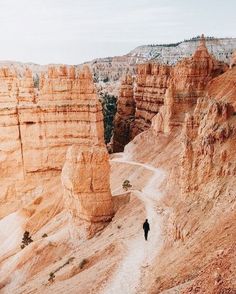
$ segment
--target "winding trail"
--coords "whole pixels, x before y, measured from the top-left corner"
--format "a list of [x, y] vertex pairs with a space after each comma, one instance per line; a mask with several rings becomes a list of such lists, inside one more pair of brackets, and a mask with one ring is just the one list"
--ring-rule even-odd
[[142, 200], [145, 206], [146, 214], [150, 224], [150, 230], [148, 238], [148, 242], [144, 240], [143, 231], [133, 239], [128, 241], [128, 250], [125, 257], [122, 262], [109, 285], [104, 289], [103, 294], [135, 294], [139, 289], [138, 293], [142, 293], [139, 286], [142, 268], [149, 266], [157, 254], [161, 244], [161, 232], [160, 228], [161, 220], [160, 216], [155, 208], [156, 206], [156, 202], [162, 195], [158, 188], [164, 177], [164, 172], [161, 170], [150, 165], [129, 160], [126, 158], [124, 153], [121, 158], [115, 158], [110, 161], [114, 162], [118, 162], [141, 167], [150, 171], [152, 171], [153, 174], [148, 182], [141, 191], [133, 190], [134, 194]]

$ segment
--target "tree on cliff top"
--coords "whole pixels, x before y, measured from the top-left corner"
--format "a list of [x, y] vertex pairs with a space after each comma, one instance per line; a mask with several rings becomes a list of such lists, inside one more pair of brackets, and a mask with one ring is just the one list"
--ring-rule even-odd
[[129, 191], [127, 190], [133, 187], [132, 186], [129, 180], [125, 180], [122, 185], [122, 187], [125, 191]]
[[25, 231], [23, 236], [22, 241], [21, 249], [23, 249], [27, 246], [32, 242], [34, 241], [32, 239], [29, 232], [27, 231]]

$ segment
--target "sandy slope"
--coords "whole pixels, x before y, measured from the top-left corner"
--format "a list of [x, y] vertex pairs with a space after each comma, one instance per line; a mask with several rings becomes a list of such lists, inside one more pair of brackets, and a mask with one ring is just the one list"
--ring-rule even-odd
[[161, 243], [161, 232], [160, 228], [161, 222], [160, 216], [156, 208], [156, 202], [162, 195], [158, 188], [164, 177], [164, 172], [161, 170], [150, 165], [132, 161], [127, 158], [125, 153], [123, 153], [120, 158], [114, 158], [113, 161], [141, 167], [150, 171], [153, 173], [150, 179], [142, 190], [133, 190], [134, 194], [142, 200], [145, 206], [146, 214], [150, 224], [150, 230], [148, 242], [144, 240], [144, 237], [140, 234], [129, 240], [127, 246], [128, 249], [126, 255], [114, 276], [111, 282], [102, 293], [106, 294], [133, 293], [137, 293], [137, 289], [141, 289], [139, 284], [140, 280], [142, 267], [147, 267], [152, 261], [157, 254]]

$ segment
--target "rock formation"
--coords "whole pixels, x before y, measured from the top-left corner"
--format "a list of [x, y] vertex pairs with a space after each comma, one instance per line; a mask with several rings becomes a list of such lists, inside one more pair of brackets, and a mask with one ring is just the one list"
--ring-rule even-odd
[[[123, 56], [100, 58], [94, 60], [88, 63], [91, 67], [97, 83], [103, 83], [104, 79], [106, 81], [103, 86], [104, 88], [111, 87], [111, 84], [116, 85], [124, 72], [127, 70], [134, 74], [137, 64], [152, 62], [163, 64], [175, 65], [184, 58], [188, 58], [192, 56], [196, 50], [199, 44], [199, 38], [195, 38], [195, 39], [183, 41], [175, 44], [157, 45], [146, 45], [140, 46]], [[229, 64], [233, 50], [236, 48], [236, 38], [206, 38], [206, 45], [210, 54], [214, 56], [218, 60]]]
[[[206, 47], [204, 36], [202, 36], [198, 47], [192, 58], [182, 60], [174, 67], [169, 87], [165, 97], [165, 104], [160, 112], [161, 120], [165, 121], [165, 131], [170, 131], [173, 127], [180, 126], [183, 124], [186, 113], [192, 110], [197, 101], [197, 99], [204, 96], [206, 91], [206, 87], [210, 81], [216, 76], [223, 73], [227, 68], [227, 66], [215, 60], [209, 53]], [[157, 114], [156, 120], [160, 120]]]
[[[35, 89], [31, 72], [27, 70], [22, 78], [17, 77], [14, 73], [7, 69], [2, 69], [0, 73], [0, 83], [1, 87], [0, 100], [0, 131], [1, 139], [0, 162], [0, 172], [2, 180], [6, 181], [2, 188], [2, 199], [9, 196], [9, 189], [15, 189], [17, 184], [16, 180], [20, 180], [26, 183], [30, 182], [32, 176], [36, 177], [35, 188], [45, 176], [49, 177], [59, 175], [65, 162], [67, 149], [70, 145], [75, 145], [69, 153], [73, 157], [68, 156], [70, 161], [77, 167], [71, 166], [71, 181], [75, 184], [72, 177], [76, 177], [76, 185], [81, 189], [84, 176], [92, 179], [91, 185], [85, 186], [84, 197], [88, 201], [85, 206], [83, 201], [79, 204], [81, 208], [76, 210], [82, 217], [90, 221], [98, 221], [110, 219], [112, 212], [112, 205], [109, 187], [109, 177], [108, 156], [105, 152], [102, 109], [92, 79], [91, 73], [86, 66], [78, 75], [73, 67], [69, 68], [63, 66], [58, 69], [53, 67], [49, 68], [48, 72], [40, 77], [39, 90]], [[104, 185], [104, 190], [99, 189], [98, 184]], [[78, 143], [82, 153], [76, 150]], [[73, 185], [73, 190], [81, 194], [82, 190], [77, 191]], [[76, 193], [73, 198], [79, 197]], [[102, 168], [98, 165], [103, 163]], [[80, 168], [76, 166], [77, 161]], [[96, 163], [99, 168], [96, 170]], [[102, 173], [99, 172], [104, 169]]]
[[[203, 40], [194, 56], [177, 64], [175, 68], [170, 67], [168, 78], [163, 74], [163, 84], [157, 76], [153, 79], [149, 66], [142, 67], [144, 101], [139, 101], [139, 113], [143, 118], [145, 131], [136, 136], [125, 148], [124, 158], [121, 154], [111, 154], [111, 191], [109, 184], [109, 165], [107, 152], [104, 145], [101, 108], [88, 69], [83, 70], [79, 75], [73, 67], [52, 68], [40, 78], [39, 89], [32, 88], [33, 82], [30, 70], [20, 77], [7, 68], [0, 70], [0, 133], [1, 137], [0, 158], [1, 187], [0, 200], [0, 293], [104, 293], [104, 287], [122, 286], [122, 291], [116, 293], [135, 291], [149, 293], [235, 293], [236, 270], [235, 243], [236, 218], [235, 209], [236, 162], [235, 70], [234, 65], [224, 73], [226, 67], [208, 55]], [[124, 103], [127, 99], [133, 106], [132, 81], [127, 77], [122, 85], [120, 110], [133, 114], [133, 108], [129, 105], [127, 110]], [[148, 257], [143, 247], [142, 224], [147, 212], [150, 216], [151, 231], [148, 243]], [[20, 247], [24, 231], [29, 231], [33, 241], [24, 248]], [[122, 197], [123, 206], [115, 205], [118, 210], [113, 218], [113, 206], [111, 195]], [[122, 183], [128, 179], [134, 189], [124, 194]], [[158, 112], [152, 119], [151, 127], [147, 128], [153, 109]], [[160, 90], [168, 83], [163, 98]], [[89, 238], [79, 238], [86, 231]], [[152, 78], [157, 84], [152, 88]], [[97, 231], [107, 226], [101, 233]], [[148, 267], [143, 265], [148, 259]], [[131, 273], [127, 281], [127, 271]], [[158, 70], [163, 66], [155, 65]]]
[[132, 137], [149, 128], [151, 124], [151, 120], [155, 114], [157, 114], [160, 108], [164, 103], [164, 99], [165, 93], [169, 85], [169, 81], [171, 73], [171, 67], [166, 65], [153, 64], [150, 63], [146, 64], [137, 66], [137, 76], [136, 81], [137, 85], [135, 89], [134, 97], [136, 105], [135, 116], [135, 120], [132, 131]]
[[67, 208], [70, 210], [74, 218], [79, 218], [93, 223], [109, 221], [113, 215], [113, 207], [110, 189], [110, 170], [108, 153], [105, 146], [72, 145], [68, 150], [65, 164], [62, 171], [62, 182], [65, 188], [65, 200]]
[[227, 177], [235, 177], [236, 171], [236, 160], [235, 153], [233, 151], [236, 140], [235, 133], [235, 122], [233, 106], [229, 103], [219, 102], [205, 98], [200, 98], [192, 115], [187, 115], [183, 130], [184, 142], [184, 146], [182, 164], [182, 184], [184, 188], [182, 190], [183, 196], [186, 198], [189, 193], [193, 192], [197, 195], [197, 191], [206, 189], [206, 186], [212, 184], [209, 180], [210, 178], [215, 179]]
[[123, 151], [125, 145], [132, 139], [131, 135], [131, 131], [132, 123], [134, 119], [135, 109], [135, 103], [133, 95], [133, 80], [132, 76], [128, 74], [123, 78], [117, 104], [117, 111], [114, 122], [113, 148], [113, 152], [118, 152]]
[[[154, 129], [158, 132], [163, 131], [168, 132], [174, 127], [182, 125], [184, 121], [185, 114], [192, 110], [199, 97], [204, 97], [207, 86], [212, 79], [227, 70], [227, 65], [214, 59], [208, 52], [205, 41], [204, 36], [202, 36], [199, 45], [197, 49], [191, 58], [186, 58], [179, 62], [174, 67], [152, 63], [137, 65], [136, 86], [134, 89], [134, 98], [136, 106], [135, 111], [135, 120], [131, 125], [131, 138], [133, 138], [138, 134], [148, 129], [151, 125], [151, 120]], [[115, 125], [115, 131], [116, 137], [126, 137], [126, 133], [121, 130]], [[124, 139], [122, 145], [127, 144], [127, 139]], [[123, 98], [119, 97], [118, 103]], [[116, 150], [123, 150], [121, 148]]]
[[[67, 72], [67, 67], [61, 67], [59, 71], [54, 68], [49, 68], [47, 76], [43, 75], [40, 79], [39, 92], [37, 97], [33, 87], [33, 81], [31, 73], [28, 70], [23, 78], [17, 79], [15, 75], [6, 69], [2, 70], [1, 86], [1, 116], [2, 122], [0, 130], [3, 139], [2, 141], [3, 147], [1, 153], [2, 162], [1, 167], [4, 171], [1, 177], [15, 177], [15, 175], [39, 172], [56, 171], [60, 172], [65, 160], [65, 156], [68, 146], [78, 143], [93, 144], [98, 144], [103, 142], [103, 128], [101, 107], [92, 81], [92, 77], [87, 67], [76, 77], [74, 67]], [[18, 170], [19, 172], [12, 172]]]
[[[232, 253], [235, 247], [235, 189], [236, 157], [235, 148], [236, 138], [235, 101], [234, 88], [235, 76], [234, 67], [221, 74], [221, 66], [205, 54], [203, 44], [201, 44], [197, 53], [192, 59], [183, 61], [176, 66], [180, 69], [174, 75], [165, 97], [165, 105], [153, 119], [151, 128], [137, 136], [126, 148], [126, 152], [132, 155], [132, 159], [141, 162], [149, 162], [153, 165], [164, 168], [169, 173], [163, 185], [163, 200], [157, 201], [158, 210], [164, 210], [164, 230], [165, 239], [163, 248], [149, 272], [152, 276], [153, 282], [150, 287], [150, 276], [142, 284], [148, 293], [156, 293], [174, 290], [180, 293], [191, 293], [195, 291], [201, 293], [220, 293], [226, 291], [233, 292], [235, 288], [233, 282], [235, 275], [231, 270], [235, 265], [235, 260]], [[207, 278], [209, 282], [205, 281], [208, 272], [214, 273]], [[198, 63], [193, 59], [198, 58]], [[185, 63], [186, 69], [182, 68]]]
[[236, 102], [235, 98], [236, 94], [236, 88], [235, 84], [236, 78], [236, 66], [233, 65], [236, 63], [236, 61], [235, 57], [233, 57], [231, 62], [231, 66], [230, 70], [226, 71], [225, 73], [214, 79], [208, 84], [207, 89], [207, 96], [210, 98], [214, 98], [218, 100], [219, 101], [228, 102], [232, 104], [234, 108], [235, 111], [236, 109]]

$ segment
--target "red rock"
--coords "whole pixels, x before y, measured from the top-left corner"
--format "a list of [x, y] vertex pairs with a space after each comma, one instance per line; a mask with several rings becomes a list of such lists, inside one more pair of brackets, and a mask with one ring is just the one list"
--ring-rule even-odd
[[117, 104], [117, 112], [114, 120], [114, 124], [113, 147], [113, 151], [118, 152], [123, 151], [125, 145], [132, 139], [131, 134], [132, 123], [134, 119], [135, 109], [135, 103], [133, 95], [133, 79], [131, 75], [127, 75], [123, 78], [120, 91]]

